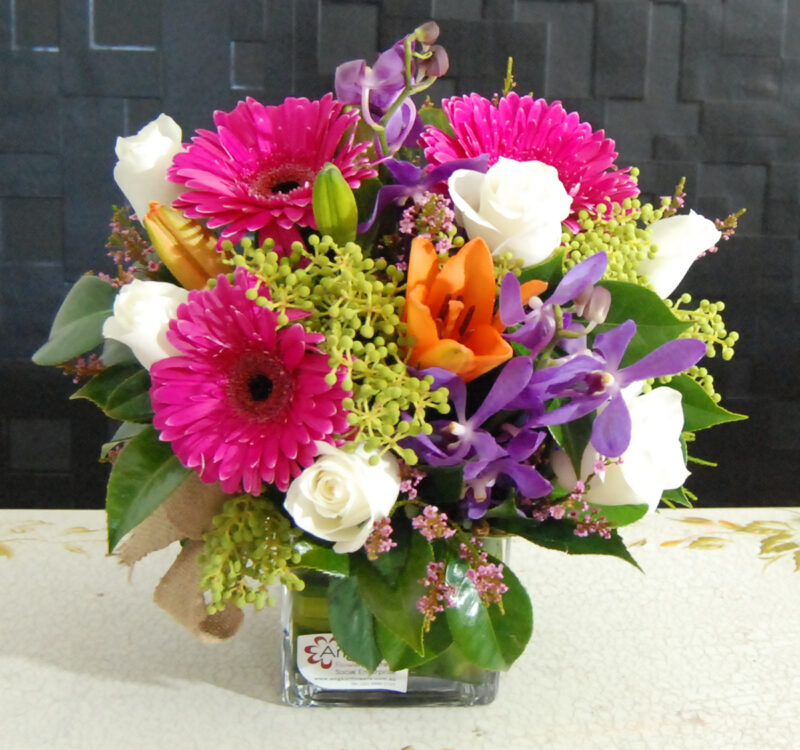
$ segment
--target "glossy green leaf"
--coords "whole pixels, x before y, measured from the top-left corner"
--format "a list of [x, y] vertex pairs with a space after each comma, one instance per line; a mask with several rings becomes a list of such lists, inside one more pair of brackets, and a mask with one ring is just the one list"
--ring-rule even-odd
[[680, 375], [672, 378], [668, 384], [660, 387], [670, 387], [680, 392], [682, 396], [682, 404], [684, 415], [684, 430], [693, 432], [723, 423], [747, 419], [746, 415], [731, 412], [716, 404], [700, 385], [687, 375]]
[[635, 362], [663, 344], [678, 337], [690, 325], [677, 319], [658, 295], [653, 291], [631, 283], [611, 281], [603, 281], [598, 284], [608, 289], [612, 296], [612, 301], [606, 321], [595, 329], [597, 333], [605, 332], [630, 319], [636, 321], [637, 329], [628, 347], [621, 363], [623, 367]]
[[563, 277], [563, 262], [566, 251], [566, 247], [561, 250], [540, 264], [522, 269], [519, 279], [520, 283], [538, 279], [547, 282], [548, 286], [547, 292], [542, 295], [545, 299], [548, 294], [553, 292]]
[[594, 419], [592, 413], [564, 424], [550, 426], [549, 431], [557, 443], [567, 453], [577, 477], [581, 475], [581, 463], [583, 454], [590, 441]]
[[619, 527], [631, 524], [645, 516], [649, 509], [648, 504], [626, 505], [598, 505], [592, 504], [592, 508], [597, 508], [598, 514], [604, 516], [609, 524], [613, 527]]
[[448, 118], [443, 109], [436, 107], [421, 107], [418, 111], [420, 117], [425, 125], [432, 125], [445, 133], [452, 136], [453, 131]]
[[468, 660], [481, 668], [491, 670], [506, 670], [521, 655], [532, 633], [533, 623], [532, 607], [527, 592], [511, 570], [506, 565], [503, 580], [509, 589], [503, 596], [503, 611], [496, 603], [485, 607], [476, 588], [467, 576], [468, 566], [465, 560], [456, 557], [448, 562], [445, 577], [446, 583], [456, 589], [455, 606], [445, 609], [447, 623], [455, 644]]
[[295, 552], [300, 555], [300, 561], [291, 565], [295, 568], [305, 568], [317, 570], [335, 576], [348, 576], [350, 572], [349, 555], [336, 553], [332, 548], [319, 545], [306, 538], [301, 538], [294, 546]]
[[41, 365], [56, 365], [84, 354], [96, 348], [103, 340], [102, 329], [105, 319], [111, 316], [114, 298], [117, 290], [107, 282], [95, 276], [83, 276], [73, 286], [56, 314], [47, 342], [35, 352], [32, 358], [35, 363]]
[[598, 554], [616, 556], [635, 566], [639, 567], [616, 530], [612, 530], [610, 539], [605, 539], [596, 534], [591, 534], [585, 537], [576, 536], [570, 526], [560, 521], [552, 520], [540, 522], [525, 518], [497, 519], [493, 525], [498, 528], [526, 539], [540, 546], [565, 552], [569, 554]]
[[430, 630], [424, 634], [423, 643], [424, 654], [417, 653], [378, 621], [376, 621], [375, 634], [377, 643], [383, 657], [387, 662], [392, 671], [416, 667], [435, 658], [450, 646], [452, 639], [444, 616], [438, 618], [433, 622]]
[[460, 501], [464, 492], [463, 466], [444, 467], [428, 466], [419, 466], [425, 475], [419, 489], [419, 494], [425, 497], [427, 502], [438, 506], [450, 504]]
[[351, 563], [358, 581], [360, 593], [366, 605], [377, 620], [416, 652], [424, 655], [422, 642], [423, 624], [423, 617], [416, 607], [416, 602], [425, 591], [419, 581], [425, 577], [428, 562], [432, 561], [432, 551], [429, 543], [420, 534], [413, 534], [410, 539], [408, 554], [406, 562], [397, 579], [396, 585], [391, 585], [381, 576], [376, 567], [362, 557], [353, 557]]
[[100, 357], [107, 367], [120, 364], [136, 364], [138, 361], [130, 348], [126, 345], [114, 339], [105, 339]]
[[97, 375], [72, 395], [71, 398], [83, 398], [93, 401], [111, 418], [131, 422], [146, 422], [152, 420], [153, 412], [149, 396], [150, 380], [147, 371], [137, 364], [120, 364], [107, 368]]
[[363, 666], [370, 672], [374, 671], [381, 662], [382, 657], [375, 640], [374, 620], [360, 595], [358, 583], [355, 578], [345, 577], [331, 580], [328, 587], [328, 614], [331, 630], [340, 648], [348, 658]]
[[146, 428], [147, 425], [140, 423], [123, 422], [117, 429], [111, 439], [101, 446], [101, 458], [105, 458], [110, 450], [121, 443], [129, 440]]
[[486, 677], [486, 671], [472, 663], [458, 647], [456, 643], [451, 643], [444, 651], [433, 659], [425, 662], [415, 667], [415, 673], [419, 675], [428, 675], [471, 683], [481, 683]]
[[122, 537], [145, 519], [170, 496], [192, 471], [182, 465], [171, 449], [169, 443], [160, 441], [154, 428], [148, 426], [127, 443], [115, 460], [108, 484], [106, 502], [109, 550], [113, 551]]
[[692, 507], [692, 503], [687, 496], [684, 488], [681, 487], [676, 489], [667, 490], [662, 493], [662, 501], [670, 507], [680, 506], [685, 507]]

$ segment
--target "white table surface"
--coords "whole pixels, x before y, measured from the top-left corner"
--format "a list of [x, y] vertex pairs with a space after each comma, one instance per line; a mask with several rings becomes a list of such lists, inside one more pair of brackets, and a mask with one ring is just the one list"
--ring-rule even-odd
[[[212, 646], [195, 641], [151, 601], [153, 588], [174, 557], [175, 547], [155, 554], [138, 564], [129, 582], [127, 571], [105, 553], [104, 515], [99, 511], [0, 510], [0, 748], [38, 748], [233, 749], [460, 750], [464, 748], [578, 750], [585, 748], [680, 750], [800, 748], [800, 578], [790, 551], [766, 567], [758, 546], [765, 535], [736, 531], [720, 521], [743, 525], [752, 519], [794, 525], [795, 540], [800, 543], [799, 509], [758, 508], [659, 512], [624, 531], [645, 574], [614, 558], [571, 556], [514, 541], [510, 562], [534, 599], [535, 632], [527, 651], [501, 680], [499, 698], [490, 706], [469, 708], [290, 708], [280, 704], [278, 610], [249, 613], [241, 632], [229, 642]], [[701, 516], [712, 523], [686, 523]], [[697, 537], [711, 538], [692, 547]]]

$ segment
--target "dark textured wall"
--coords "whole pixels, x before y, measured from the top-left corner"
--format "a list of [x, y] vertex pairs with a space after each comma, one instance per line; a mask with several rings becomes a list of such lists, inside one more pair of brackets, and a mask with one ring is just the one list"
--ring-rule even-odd
[[800, 393], [798, 205], [800, 187], [800, 0], [571, 1], [509, 0], [105, 0], [0, 0], [0, 377], [2, 506], [101, 506], [106, 469], [94, 461], [108, 427], [88, 403], [66, 400], [74, 386], [54, 371], [33, 367], [27, 358], [46, 337], [52, 316], [69, 285], [85, 270], [101, 265], [110, 204], [122, 200], [111, 178], [115, 137], [134, 132], [161, 111], [171, 113], [189, 136], [196, 127], [209, 127], [212, 109], [229, 109], [244, 95], [275, 103], [288, 94], [316, 97], [329, 89], [337, 62], [372, 55], [427, 18], [439, 20], [453, 73], [437, 85], [439, 95], [472, 90], [490, 95], [500, 87], [508, 54], [513, 55], [520, 90], [560, 99], [617, 140], [621, 163], [641, 166], [643, 191], [667, 194], [683, 174], [688, 178], [689, 206], [709, 216], [723, 216], [745, 204], [749, 210], [736, 237], [692, 271], [688, 285], [703, 295], [726, 298], [728, 325], [742, 334], [736, 358], [713, 368], [729, 408], [749, 413], [752, 419], [701, 435], [694, 452], [722, 463], [720, 470], [699, 470], [690, 483], [706, 505], [796, 504], [800, 443]]

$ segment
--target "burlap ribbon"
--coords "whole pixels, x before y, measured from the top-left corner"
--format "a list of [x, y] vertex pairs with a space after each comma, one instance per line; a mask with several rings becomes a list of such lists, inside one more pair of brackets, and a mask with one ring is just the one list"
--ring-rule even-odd
[[200, 583], [200, 570], [197, 560], [203, 549], [202, 535], [211, 525], [212, 520], [229, 496], [222, 492], [218, 484], [205, 484], [192, 472], [174, 493], [147, 518], [133, 530], [116, 552], [120, 562], [131, 567], [149, 553], [166, 547], [176, 541], [183, 541], [182, 549], [173, 564], [162, 578], [155, 590], [154, 601], [201, 641], [214, 642], [229, 638], [237, 632], [243, 620], [242, 609], [230, 605], [223, 611], [209, 616]]

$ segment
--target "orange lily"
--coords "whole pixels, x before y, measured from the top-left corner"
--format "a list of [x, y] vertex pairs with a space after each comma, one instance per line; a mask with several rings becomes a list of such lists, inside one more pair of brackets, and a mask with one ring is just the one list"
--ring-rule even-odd
[[440, 268], [437, 253], [429, 239], [418, 237], [413, 240], [409, 258], [405, 315], [413, 345], [408, 356], [409, 365], [421, 368], [438, 367], [451, 371], [468, 382], [496, 367], [512, 357], [512, 347], [501, 337], [502, 325], [499, 330], [494, 323], [496, 284], [491, 253], [485, 242], [479, 238], [469, 241]]
[[217, 249], [217, 237], [202, 224], [187, 218], [183, 214], [169, 206], [154, 201], [150, 203], [150, 209], [143, 221], [153, 245], [161, 259], [176, 279], [187, 289], [195, 289], [204, 288], [209, 278], [232, 271], [232, 266], [224, 264], [222, 260], [223, 255]]

